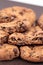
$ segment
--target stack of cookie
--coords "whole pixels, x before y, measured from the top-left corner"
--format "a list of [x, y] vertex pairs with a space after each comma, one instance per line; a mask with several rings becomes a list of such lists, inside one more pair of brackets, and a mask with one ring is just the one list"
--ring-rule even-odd
[[[30, 9], [23, 7], [16, 6], [12, 7], [6, 8], [2, 10], [0, 10], [0, 60], [11, 60], [17, 57], [19, 57], [19, 54], [21, 58], [28, 61], [37, 62], [43, 62], [43, 44], [42, 46], [43, 42], [43, 15], [41, 16], [37, 22], [36, 24], [36, 16], [35, 12], [31, 9]], [[19, 45], [19, 49], [18, 47]]]

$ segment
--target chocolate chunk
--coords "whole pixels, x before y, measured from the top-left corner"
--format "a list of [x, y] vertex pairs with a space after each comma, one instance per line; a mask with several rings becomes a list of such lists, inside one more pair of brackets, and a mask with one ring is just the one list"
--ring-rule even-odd
[[17, 39], [21, 41], [21, 39], [19, 38]]
[[4, 17], [2, 18], [4, 19], [8, 19], [10, 17], [6, 16]]
[[24, 33], [27, 29], [25, 25], [24, 24], [23, 22], [21, 25], [20, 23], [20, 29], [24, 31]]
[[8, 36], [5, 36], [2, 38], [4, 42], [7, 42], [8, 40]]
[[6, 22], [6, 23], [11, 21], [11, 17], [3, 17], [2, 22]]
[[43, 40], [41, 37], [36, 37], [38, 38], [34, 38], [31, 40]]
[[15, 41], [16, 40], [15, 37], [11, 37], [12, 41]]
[[39, 56], [36, 57], [39, 58]]
[[0, 28], [5, 29], [7, 27], [2, 27]]
[[16, 57], [18, 53], [16, 52], [18, 52], [16, 48], [14, 48], [13, 51], [15, 55]]
[[42, 38], [39, 39], [42, 40]]
[[20, 15], [23, 15], [23, 12], [19, 12]]
[[31, 40], [38, 40], [38, 38], [34, 38]]
[[16, 15], [12, 15], [12, 17], [17, 18], [17, 16]]

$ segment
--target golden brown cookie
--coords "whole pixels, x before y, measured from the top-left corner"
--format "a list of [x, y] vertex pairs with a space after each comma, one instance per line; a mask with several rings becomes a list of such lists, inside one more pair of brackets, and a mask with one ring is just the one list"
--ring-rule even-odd
[[2, 44], [4, 45], [0, 45], [0, 61], [5, 60], [11, 60], [19, 56], [19, 50], [17, 46], [15, 46], [7, 44]]
[[[16, 29], [17, 32], [24, 32], [24, 31], [29, 30], [34, 23], [36, 19], [36, 15], [35, 12], [32, 9], [26, 8], [25, 7], [19, 7], [19, 6], [9, 7], [9, 8], [7, 8], [0, 11], [0, 21], [1, 23], [3, 22], [3, 23], [5, 23], [5, 25], [9, 25], [10, 26], [9, 24], [9, 21], [11, 23], [11, 22], [15, 22], [16, 23], [16, 27], [15, 24], [14, 25], [15, 27], [12, 27], [12, 25], [11, 26], [12, 28]], [[1, 25], [3, 27], [3, 24]], [[6, 24], [7, 22], [8, 24]], [[15, 21], [16, 21], [16, 22]], [[7, 28], [7, 27], [6, 28]], [[11, 29], [11, 28], [10, 28]]]
[[15, 33], [17, 32], [14, 33], [10, 35], [8, 40], [10, 44], [17, 45], [21, 45], [19, 46], [24, 45], [26, 44], [26, 43], [24, 39], [25, 39], [25, 35], [21, 33]]
[[39, 18], [38, 22], [39, 26], [43, 29], [43, 13]]
[[25, 40], [29, 45], [29, 43], [32, 44], [43, 44], [43, 33], [42, 29], [38, 26], [36, 26], [32, 28], [31, 29], [28, 33], [25, 34], [26, 38], [25, 36], [26, 39]]
[[6, 32], [2, 30], [0, 30], [0, 44], [3, 44], [7, 42], [8, 40], [8, 36], [10, 35]]
[[43, 62], [43, 46], [37, 46], [31, 47], [33, 46], [29, 47], [31, 46], [22, 46], [24, 47], [20, 47], [20, 57], [25, 60], [33, 62]]

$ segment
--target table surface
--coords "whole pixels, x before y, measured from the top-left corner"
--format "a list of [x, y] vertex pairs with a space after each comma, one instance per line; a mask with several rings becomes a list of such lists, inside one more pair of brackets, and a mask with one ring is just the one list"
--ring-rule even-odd
[[[35, 6], [27, 4], [18, 3], [16, 2], [12, 2], [5, 0], [1, 1], [3, 0], [0, 0], [0, 9], [7, 8], [5, 7], [10, 7], [15, 5], [16, 7], [16, 5], [19, 6], [23, 6], [28, 8], [32, 8], [36, 13], [38, 19], [39, 17], [43, 12], [43, 7]], [[0, 61], [0, 65], [43, 65], [43, 63], [34, 63], [25, 61], [20, 58], [16, 58], [16, 59], [11, 60], [13, 61]]]

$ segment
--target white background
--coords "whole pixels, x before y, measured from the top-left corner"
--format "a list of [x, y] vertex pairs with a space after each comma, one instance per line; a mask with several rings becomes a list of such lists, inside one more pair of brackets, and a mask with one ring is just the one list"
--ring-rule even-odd
[[43, 0], [11, 0], [9, 1], [14, 1], [19, 2], [31, 4], [41, 6], [43, 6]]

